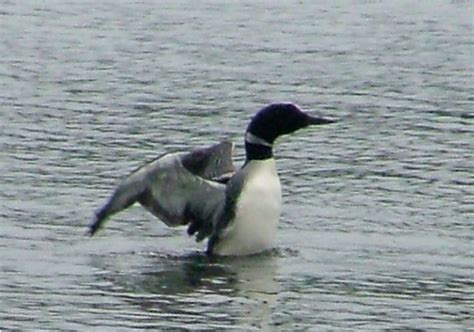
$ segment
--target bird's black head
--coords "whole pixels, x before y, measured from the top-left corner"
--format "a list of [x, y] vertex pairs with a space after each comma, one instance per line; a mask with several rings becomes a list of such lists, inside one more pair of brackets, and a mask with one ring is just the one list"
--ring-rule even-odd
[[291, 103], [276, 103], [267, 106], [258, 112], [251, 121], [247, 129], [245, 136], [245, 141], [247, 160], [260, 160], [270, 158], [274, 155], [272, 149], [274, 141], [280, 136], [291, 133], [299, 129], [312, 125], [317, 125], [333, 123], [333, 120], [312, 116], [304, 112], [297, 106]]
[[247, 133], [249, 133], [254, 137], [258, 138], [269, 144], [273, 144], [276, 138], [282, 135], [289, 134], [307, 126], [325, 124], [335, 122], [332, 120], [318, 117], [314, 117], [304, 112], [297, 106], [291, 103], [275, 103], [267, 106], [258, 112], [251, 121], [247, 129]]

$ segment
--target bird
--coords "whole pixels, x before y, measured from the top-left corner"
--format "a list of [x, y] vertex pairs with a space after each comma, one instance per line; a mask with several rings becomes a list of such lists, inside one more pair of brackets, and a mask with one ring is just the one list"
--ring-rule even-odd
[[210, 256], [241, 256], [257, 254], [272, 249], [276, 240], [276, 235], [281, 212], [281, 187], [273, 152], [275, 141], [280, 137], [309, 126], [329, 124], [336, 120], [311, 115], [292, 102], [281, 102], [267, 105], [257, 112], [250, 122], [245, 132], [245, 163], [237, 170], [232, 163], [233, 143], [229, 141], [223, 141], [208, 147], [196, 148], [188, 152], [176, 152], [164, 154], [136, 169], [121, 182], [105, 204], [96, 211], [86, 233], [92, 237], [102, 227], [108, 218], [136, 203], [140, 204], [170, 227], [187, 225], [187, 233], [199, 242], [207, 239], [206, 254]]

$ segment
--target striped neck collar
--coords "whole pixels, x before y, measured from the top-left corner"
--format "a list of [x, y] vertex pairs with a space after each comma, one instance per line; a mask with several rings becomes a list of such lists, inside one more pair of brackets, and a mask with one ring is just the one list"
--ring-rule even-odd
[[273, 147], [273, 144], [272, 144], [261, 138], [255, 135], [248, 131], [245, 134], [245, 142], [248, 143], [256, 145], [259, 145], [271, 148]]
[[265, 160], [273, 157], [273, 145], [265, 140], [247, 131], [245, 135], [245, 143], [247, 162], [251, 160]]

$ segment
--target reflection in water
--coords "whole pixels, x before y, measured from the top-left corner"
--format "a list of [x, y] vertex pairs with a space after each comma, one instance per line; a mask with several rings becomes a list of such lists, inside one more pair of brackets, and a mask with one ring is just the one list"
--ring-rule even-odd
[[[182, 256], [147, 254], [147, 264], [139, 267], [134, 267], [133, 271], [114, 271], [114, 260], [110, 257], [94, 257], [91, 265], [102, 271], [96, 276], [109, 282], [104, 283], [98, 280], [97, 287], [104, 291], [111, 292], [127, 303], [147, 312], [149, 319], [151, 314], [167, 318], [166, 326], [172, 326], [171, 322], [175, 321], [177, 325], [182, 327], [183, 320], [194, 327], [202, 326], [219, 328], [225, 326], [253, 326], [259, 329], [267, 329], [271, 322], [271, 310], [276, 304], [279, 286], [275, 279], [276, 262], [274, 252], [248, 257], [208, 257], [203, 254], [193, 254]], [[133, 315], [129, 318], [141, 320], [142, 316]], [[154, 321], [155, 327], [161, 326], [159, 321]]]

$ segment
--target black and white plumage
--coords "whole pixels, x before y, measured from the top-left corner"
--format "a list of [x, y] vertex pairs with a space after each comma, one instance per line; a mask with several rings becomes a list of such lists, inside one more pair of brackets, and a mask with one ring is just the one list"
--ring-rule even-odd
[[208, 237], [207, 253], [221, 255], [246, 255], [258, 253], [272, 247], [275, 241], [278, 222], [281, 210], [281, 189], [273, 155], [273, 144], [278, 137], [308, 126], [325, 124], [335, 122], [332, 120], [311, 116], [292, 103], [278, 103], [269, 105], [258, 112], [251, 121], [245, 134], [246, 161], [242, 168], [234, 172], [232, 161], [233, 144], [229, 142], [222, 142], [207, 148], [197, 149], [187, 153], [173, 153], [164, 155], [132, 172], [118, 187], [104, 206], [97, 211], [95, 218], [89, 228], [88, 233], [93, 236], [107, 218], [137, 202], [169, 226], [188, 225], [188, 235], [195, 235], [198, 242]]

